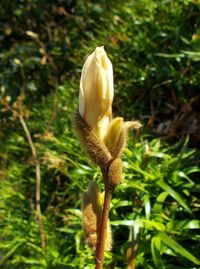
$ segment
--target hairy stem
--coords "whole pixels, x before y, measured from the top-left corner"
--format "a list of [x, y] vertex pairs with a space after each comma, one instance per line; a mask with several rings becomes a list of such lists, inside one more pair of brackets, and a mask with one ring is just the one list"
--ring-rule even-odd
[[103, 264], [105, 248], [106, 233], [107, 229], [108, 220], [110, 205], [112, 195], [111, 191], [107, 188], [105, 188], [105, 193], [104, 204], [101, 219], [100, 228], [98, 232], [98, 239], [96, 255], [96, 265], [95, 269], [101, 269], [103, 268]]

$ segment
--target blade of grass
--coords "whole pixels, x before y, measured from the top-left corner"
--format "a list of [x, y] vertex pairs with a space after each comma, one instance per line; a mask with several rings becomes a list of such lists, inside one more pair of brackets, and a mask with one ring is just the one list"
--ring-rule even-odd
[[160, 237], [155, 236], [155, 237], [152, 238], [151, 243], [151, 250], [154, 263], [156, 267], [156, 268], [160, 269], [164, 269], [164, 266], [163, 261], [161, 257], [161, 241]]
[[176, 241], [168, 236], [166, 233], [162, 232], [161, 231], [158, 235], [164, 244], [171, 248], [172, 249], [178, 254], [189, 260], [198, 265], [200, 265], [200, 260], [196, 258], [196, 257], [183, 247]]
[[191, 213], [191, 211], [189, 207], [188, 207], [183, 199], [178, 193], [162, 180], [160, 180], [156, 182], [157, 185], [165, 191], [179, 203], [188, 213]]

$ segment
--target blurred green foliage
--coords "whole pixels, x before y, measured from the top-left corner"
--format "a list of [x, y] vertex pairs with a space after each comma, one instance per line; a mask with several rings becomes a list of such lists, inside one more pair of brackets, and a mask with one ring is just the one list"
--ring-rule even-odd
[[[105, 268], [127, 268], [127, 250], [133, 247], [137, 249], [135, 261], [138, 269], [167, 268], [198, 269], [200, 264], [199, 207], [200, 186], [198, 181], [200, 169], [200, 156], [198, 146], [200, 134], [199, 102], [200, 60], [200, 2], [196, 0], [151, 0], [131, 1], [117, 0], [113, 1], [55, 0], [47, 1], [43, 0], [11, 1], [1, 0], [0, 5], [0, 92], [1, 96], [0, 115], [0, 267], [4, 269], [34, 268], [74, 268], [87, 269], [94, 268], [94, 255], [84, 243], [81, 220], [81, 194], [85, 191], [90, 180], [95, 179], [101, 184], [101, 174], [97, 167], [90, 162], [78, 143], [73, 126], [73, 114], [77, 107], [79, 82], [82, 66], [85, 58], [95, 47], [103, 44], [114, 66], [115, 88], [114, 114], [123, 116], [127, 119], [139, 117], [144, 124], [143, 133], [138, 137], [131, 135], [129, 144], [123, 156], [124, 166], [124, 181], [116, 190], [111, 206], [110, 217], [113, 233], [113, 251], [106, 254]], [[39, 229], [35, 207], [35, 194], [36, 188], [35, 167], [28, 141], [17, 116], [4, 106], [5, 101], [14, 111], [18, 111], [19, 96], [23, 96], [23, 114], [37, 151], [41, 166], [41, 204], [46, 244], [45, 254], [41, 248]], [[159, 135], [163, 135], [169, 140], [163, 140]]]

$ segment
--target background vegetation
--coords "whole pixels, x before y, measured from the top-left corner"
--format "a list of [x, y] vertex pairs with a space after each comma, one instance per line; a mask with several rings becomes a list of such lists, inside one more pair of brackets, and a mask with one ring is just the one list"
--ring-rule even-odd
[[[14, 0], [10, 1], [2, 0], [0, 4], [0, 94], [1, 98], [0, 113], [0, 267], [4, 269], [67, 268], [94, 269], [94, 255], [84, 243], [81, 221], [81, 195], [93, 178], [101, 184], [100, 172], [88, 159], [81, 149], [73, 129], [73, 113], [77, 109], [79, 82], [82, 66], [86, 56], [93, 51], [96, 46], [103, 45], [114, 65], [115, 87], [114, 114], [122, 116], [126, 119], [139, 118], [144, 125], [141, 134], [130, 134], [130, 141], [123, 157], [124, 163], [124, 181], [116, 190], [112, 203], [110, 217], [113, 233], [113, 250], [106, 255], [105, 268], [128, 268], [134, 268], [134, 262], [138, 268], [150, 269], [155, 268], [180, 268], [195, 269], [200, 268], [199, 204], [200, 190], [199, 180], [200, 164], [199, 144], [200, 140], [200, 94], [199, 90], [200, 72], [200, 0], [147, 0], [133, 1], [118, 0], [112, 1], [76, 0]], [[36, 205], [36, 180], [35, 169], [40, 164], [41, 178], [41, 197], [40, 201], [46, 247], [42, 251]], [[38, 164], [28, 141], [25, 124], [30, 134], [37, 154]]]

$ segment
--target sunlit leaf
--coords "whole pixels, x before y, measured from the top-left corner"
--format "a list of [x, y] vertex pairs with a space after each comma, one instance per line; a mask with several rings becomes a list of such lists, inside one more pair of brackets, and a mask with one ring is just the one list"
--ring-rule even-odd
[[162, 232], [158, 234], [158, 235], [164, 244], [171, 248], [177, 253], [185, 258], [190, 260], [194, 263], [198, 265], [200, 265], [200, 260], [199, 260], [177, 242], [170, 237], [165, 233]]

